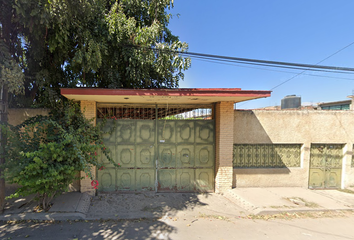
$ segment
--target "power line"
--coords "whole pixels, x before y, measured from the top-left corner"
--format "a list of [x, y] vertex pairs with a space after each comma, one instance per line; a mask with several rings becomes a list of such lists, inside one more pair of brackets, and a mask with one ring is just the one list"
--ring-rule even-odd
[[[265, 71], [270, 71], [283, 73], [296, 74], [296, 72], [285, 71], [279, 70], [269, 69], [258, 67], [245, 66], [240, 64], [234, 63], [228, 63], [215, 61], [203, 59], [196, 58], [195, 60], [206, 62], [215, 63], [225, 65], [240, 67], [244, 68], [257, 69]], [[350, 78], [340, 77], [330, 76], [314, 74], [310, 74], [302, 73], [302, 75], [306, 75], [310, 76], [327, 78], [338, 79], [343, 80], [354, 81], [354, 78]]]
[[197, 53], [189, 52], [182, 52], [178, 51], [179, 54], [184, 55], [198, 57], [204, 57], [212, 59], [229, 60], [242, 63], [249, 63], [266, 64], [264, 65], [269, 66], [279, 67], [281, 66], [302, 68], [315, 70], [313, 69], [322, 69], [347, 72], [346, 71], [350, 72], [354, 72], [354, 68], [343, 67], [331, 66], [326, 66], [315, 64], [317, 65], [309, 64], [294, 63], [288, 62], [273, 61], [254, 59], [240, 58], [215, 55]]
[[[123, 45], [126, 47], [142, 49], [147, 49], [156, 51], [161, 52], [170, 52], [186, 56], [197, 58], [206, 59], [214, 61], [236, 62], [236, 63], [256, 65], [264, 66], [268, 67], [287, 68], [308, 71], [306, 70], [319, 71], [326, 71], [340, 73], [354, 73], [354, 68], [343, 67], [331, 66], [327, 66], [315, 64], [315, 65], [311, 64], [293, 63], [289, 62], [273, 61], [264, 60], [233, 57], [217, 55], [208, 54], [191, 52], [175, 51], [168, 49], [161, 49], [154, 47], [143, 47], [135, 45]], [[350, 45], [346, 46], [349, 47]]]
[[[270, 89], [273, 90], [278, 87], [290, 81], [300, 75], [309, 70], [307, 69], [305, 69], [305, 70], [299, 73], [284, 81], [272, 88]], [[351, 43], [344, 47], [332, 54], [320, 61], [315, 65], [319, 64], [324, 61], [337, 54], [350, 46], [354, 44], [354, 42]]]
[[[213, 59], [204, 57], [196, 56], [190, 56], [195, 59], [199, 59], [210, 60], [210, 62], [215, 62], [219, 63], [220, 62], [224, 63], [225, 62], [231, 63], [235, 63], [251, 65], [269, 67], [284, 68], [288, 69], [301, 70], [305, 71], [310, 68], [306, 68], [306, 70], [302, 70], [305, 69], [301, 67], [287, 66], [280, 66], [265, 64], [259, 63], [245, 62], [235, 61], [220, 59]], [[354, 72], [350, 71], [351, 72], [344, 71], [338, 70], [340, 71], [321, 69], [310, 69], [313, 71], [324, 72], [335, 73], [354, 74]]]

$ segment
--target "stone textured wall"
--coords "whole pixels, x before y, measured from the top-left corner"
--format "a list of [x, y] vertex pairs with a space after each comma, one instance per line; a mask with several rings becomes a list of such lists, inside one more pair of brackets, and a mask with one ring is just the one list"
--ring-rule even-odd
[[233, 102], [218, 102], [215, 107], [215, 115], [216, 137], [216, 150], [215, 173], [215, 191], [218, 192], [228, 189], [232, 189], [232, 173], [233, 169], [232, 164], [233, 134], [234, 130], [233, 119], [234, 117]]
[[[94, 101], [81, 101], [81, 110], [86, 118], [89, 119], [93, 119], [94, 117], [94, 121], [93, 124], [96, 125], [96, 102]], [[80, 181], [80, 190], [81, 192], [85, 192], [91, 195], [95, 195], [96, 191], [91, 185], [91, 179], [87, 177], [86, 176], [85, 172], [81, 171], [80, 176], [82, 178]], [[96, 167], [92, 167], [91, 170], [93, 176], [95, 179], [96, 171]]]
[[267, 110], [236, 110], [234, 113], [234, 132], [233, 143], [238, 144], [285, 143], [290, 143], [302, 144], [301, 157], [301, 168], [275, 169], [234, 169], [233, 184], [234, 187], [270, 187], [285, 186], [308, 187], [310, 152], [311, 143], [341, 144], [345, 144], [343, 161], [342, 178], [342, 187], [347, 187], [354, 186], [354, 169], [351, 164], [354, 140], [354, 111], [346, 111], [286, 110], [279, 111]]

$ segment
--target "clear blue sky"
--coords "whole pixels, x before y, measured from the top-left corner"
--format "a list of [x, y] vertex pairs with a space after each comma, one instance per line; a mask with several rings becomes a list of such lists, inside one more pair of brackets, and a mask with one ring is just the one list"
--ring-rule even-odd
[[[222, 0], [218, 1], [204, 0], [174, 0], [174, 8], [170, 11], [174, 16], [170, 23], [169, 27], [175, 35], [179, 36], [180, 40], [188, 43], [190, 52], [204, 53], [237, 57], [289, 62], [315, 64], [336, 52], [342, 48], [354, 42], [354, 0], [298, 0], [294, 1], [274, 0]], [[297, 74], [300, 71], [274, 68], [253, 68], [218, 64], [192, 59], [192, 67], [185, 72], [185, 80], [180, 82], [180, 87], [187, 88], [241, 88], [245, 90], [269, 90]], [[278, 105], [284, 96], [294, 94], [301, 96], [303, 102], [322, 102], [346, 100], [348, 95], [352, 95], [354, 88], [354, 74], [337, 74], [321, 72], [308, 71], [274, 90], [270, 98], [249, 101], [242, 104], [238, 104], [237, 108], [255, 108]], [[320, 64], [354, 68], [354, 44]], [[284, 71], [292, 73], [277, 72], [275, 71]], [[316, 74], [324, 77], [312, 76]], [[176, 14], [180, 14], [179, 19]], [[339, 79], [346, 78], [351, 80]]]

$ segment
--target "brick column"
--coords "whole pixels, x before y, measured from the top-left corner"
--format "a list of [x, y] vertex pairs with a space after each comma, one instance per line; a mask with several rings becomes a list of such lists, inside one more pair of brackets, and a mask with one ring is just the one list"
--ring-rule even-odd
[[216, 147], [215, 175], [215, 191], [218, 192], [232, 188], [233, 168], [233, 146], [234, 124], [234, 102], [218, 102], [215, 107], [215, 115], [216, 137], [215, 147]]
[[[90, 119], [94, 118], [93, 124], [96, 125], [96, 102], [94, 101], [81, 101], [81, 112], [82, 110], [84, 116], [88, 119]], [[83, 179], [80, 180], [80, 192], [85, 192], [93, 196], [95, 195], [96, 191], [91, 185], [91, 179], [87, 177], [86, 176], [85, 172], [81, 171], [79, 176]], [[91, 170], [93, 176], [95, 179], [96, 172], [96, 168], [94, 165]]]

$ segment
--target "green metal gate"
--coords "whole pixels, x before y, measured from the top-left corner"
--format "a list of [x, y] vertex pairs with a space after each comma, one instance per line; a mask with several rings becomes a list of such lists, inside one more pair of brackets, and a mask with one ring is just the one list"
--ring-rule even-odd
[[158, 120], [158, 151], [157, 180], [159, 192], [206, 192], [213, 191], [214, 187], [214, 120], [194, 120], [190, 121], [186, 120]]
[[309, 188], [318, 189], [340, 188], [341, 184], [342, 163], [343, 155], [343, 144], [311, 144], [310, 163], [309, 184]]
[[106, 167], [104, 170], [98, 171], [99, 190], [104, 191], [131, 191], [154, 190], [155, 186], [155, 174], [156, 170], [155, 155], [155, 121], [151, 120], [118, 120], [120, 121], [109, 119], [105, 125], [103, 131], [109, 132], [113, 129], [115, 130], [111, 133], [103, 135], [105, 145], [110, 148], [111, 157], [117, 164], [119, 163], [121, 167], [117, 169], [111, 164], [107, 164], [108, 162], [105, 156], [101, 154], [102, 161], [105, 163]]
[[[121, 165], [121, 168], [116, 168], [108, 162], [105, 156], [101, 154], [101, 159], [105, 164], [106, 168], [97, 172], [97, 177], [100, 184], [98, 190], [101, 191], [147, 191], [170, 192], [210, 192], [214, 191], [214, 164], [215, 160], [214, 127], [214, 120], [155, 120], [153, 120], [115, 120], [111, 119], [107, 120], [105, 125], [101, 131], [110, 133], [103, 135], [104, 142], [110, 150], [112, 159]], [[97, 119], [98, 123], [103, 120]]]

